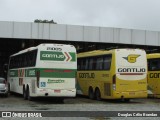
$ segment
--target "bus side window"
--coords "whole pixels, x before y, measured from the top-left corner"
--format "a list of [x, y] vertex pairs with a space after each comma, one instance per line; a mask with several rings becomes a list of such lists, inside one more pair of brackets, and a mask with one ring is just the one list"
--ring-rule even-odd
[[147, 61], [148, 71], [150, 71], [150, 60], [148, 59]]
[[160, 59], [158, 58], [159, 59], [155, 58], [157, 59], [149, 59], [148, 62], [148, 69], [149, 71], [153, 71], [160, 70]]
[[95, 68], [95, 60], [92, 56], [89, 60], [89, 70], [94, 70]]
[[80, 62], [81, 66], [80, 64], [81, 67], [81, 70], [84, 70], [85, 66], [85, 59], [83, 59], [85, 58], [81, 59], [81, 64]]
[[103, 57], [102, 56], [97, 58], [96, 66], [96, 70], [103, 70]]
[[89, 62], [89, 58], [86, 58], [85, 61], [85, 70], [88, 70]]
[[111, 62], [112, 56], [110, 55], [108, 56], [104, 56], [104, 70], [110, 70]]
[[77, 69], [80, 70], [81, 70], [81, 59], [78, 59], [77, 64]]
[[152, 71], [156, 70], [157, 67], [156, 66], [157, 64], [158, 66], [157, 61], [153, 61], [151, 66], [151, 70], [154, 70]]
[[25, 53], [24, 58], [24, 67], [28, 66], [27, 65], [27, 58]]
[[31, 55], [31, 66], [35, 66], [36, 62], [36, 60], [37, 50], [33, 50], [35, 51], [32, 51], [30, 55]]

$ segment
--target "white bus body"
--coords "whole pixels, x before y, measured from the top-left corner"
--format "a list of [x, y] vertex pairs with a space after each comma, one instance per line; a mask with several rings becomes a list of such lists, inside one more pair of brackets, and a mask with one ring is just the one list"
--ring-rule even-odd
[[76, 72], [77, 68], [76, 51], [75, 47], [71, 45], [55, 44], [40, 44], [39, 46], [26, 49], [15, 54], [10, 56], [9, 69], [8, 74], [9, 88], [11, 92], [19, 93], [23, 95], [25, 99], [29, 99], [32, 97], [75, 97], [76, 93], [75, 82]]

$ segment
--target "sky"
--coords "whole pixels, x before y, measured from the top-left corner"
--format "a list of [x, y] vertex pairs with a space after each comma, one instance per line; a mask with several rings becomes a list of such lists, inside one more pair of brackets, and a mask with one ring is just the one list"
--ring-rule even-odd
[[112, 27], [120, 28], [137, 29], [147, 30], [160, 31], [160, 0], [0, 0], [0, 21], [7, 21], [30, 22], [34, 22], [35, 19], [48, 20], [52, 20], [52, 19], [59, 24], [82, 25], [89, 26]]

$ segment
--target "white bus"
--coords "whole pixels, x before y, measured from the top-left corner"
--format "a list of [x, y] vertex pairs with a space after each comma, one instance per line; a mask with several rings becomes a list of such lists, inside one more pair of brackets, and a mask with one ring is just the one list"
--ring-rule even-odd
[[55, 97], [63, 99], [63, 98], [68, 97], [75, 97], [76, 95], [75, 80], [77, 68], [77, 64], [76, 51], [75, 47], [71, 45], [57, 44], [41, 44], [36, 47], [32, 47], [21, 51], [17, 53], [10, 56], [8, 74], [8, 79], [9, 91], [12, 92], [23, 94], [24, 99], [26, 99], [30, 100], [35, 97]]

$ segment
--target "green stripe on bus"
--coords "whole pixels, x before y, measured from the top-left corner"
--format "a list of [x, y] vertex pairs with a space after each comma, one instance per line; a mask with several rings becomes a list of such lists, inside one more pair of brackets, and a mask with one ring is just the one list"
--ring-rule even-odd
[[36, 68], [34, 69], [35, 68], [31, 69], [26, 69], [25, 72], [25, 77], [36, 77]]
[[75, 78], [76, 76], [76, 70], [74, 69], [40, 69], [40, 77], [56, 78]]
[[18, 70], [10, 70], [9, 75], [11, 77], [18, 77]]
[[[75, 78], [76, 76], [76, 71], [78, 70], [74, 69], [57, 69], [41, 68], [34, 68], [30, 69], [25, 69], [25, 75], [23, 76], [28, 77], [36, 77], [36, 72], [39, 71], [40, 73], [40, 77], [49, 78]], [[10, 70], [9, 75], [11, 77], [21, 77], [19, 76], [18, 75], [18, 70]]]

